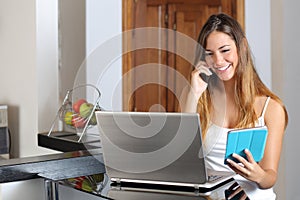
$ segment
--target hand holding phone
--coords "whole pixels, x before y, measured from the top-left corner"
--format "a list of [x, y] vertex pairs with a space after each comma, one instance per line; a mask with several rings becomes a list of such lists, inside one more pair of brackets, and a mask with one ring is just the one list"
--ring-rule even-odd
[[200, 62], [199, 61], [195, 67], [196, 68], [194, 69], [199, 71], [199, 75], [204, 82], [208, 83], [208, 81], [211, 75], [213, 74], [209, 67], [206, 63], [207, 62], [201, 61]]
[[210, 76], [209, 76], [204, 73], [200, 73], [199, 75], [204, 82], [208, 83], [208, 79], [209, 81]]

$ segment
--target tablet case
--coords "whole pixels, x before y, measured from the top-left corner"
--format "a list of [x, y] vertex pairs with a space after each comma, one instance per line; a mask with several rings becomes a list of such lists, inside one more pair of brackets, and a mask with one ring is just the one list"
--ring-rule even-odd
[[264, 150], [265, 148], [268, 131], [266, 126], [262, 126], [264, 127], [258, 127], [245, 129], [233, 130], [229, 131], [227, 137], [227, 141], [225, 157], [224, 163], [227, 164], [226, 158], [227, 159], [228, 158], [234, 160], [232, 161], [238, 162], [234, 157], [233, 159], [232, 154], [235, 153], [240, 155], [246, 159], [247, 159], [246, 155], [244, 152], [245, 149], [249, 149], [252, 154], [255, 161], [258, 162], [263, 158]]

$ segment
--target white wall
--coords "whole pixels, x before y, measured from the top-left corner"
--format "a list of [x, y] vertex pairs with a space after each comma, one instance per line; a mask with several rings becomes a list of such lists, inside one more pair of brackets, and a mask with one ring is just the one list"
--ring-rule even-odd
[[[37, 102], [37, 84], [36, 67], [35, 63], [36, 59], [36, 35], [35, 30], [36, 26], [35, 21], [35, 0], [30, 0], [26, 2], [14, 0], [11, 1], [7, 0], [0, 2], [0, 17], [1, 21], [0, 42], [0, 58], [1, 62], [0, 67], [2, 76], [1, 79], [0, 89], [1, 93], [0, 100], [1, 104], [8, 104], [8, 109], [9, 127], [13, 135], [13, 145], [12, 150], [15, 155], [19, 155], [26, 152], [31, 153], [30, 149], [26, 148], [26, 143], [23, 137], [27, 136], [27, 139], [32, 140], [32, 136], [36, 133], [37, 129]], [[25, 149], [22, 153], [19, 151], [19, 147], [23, 147]]]
[[[271, 63], [272, 67], [272, 90], [284, 100], [283, 89], [284, 78], [283, 75], [283, 17], [283, 5], [282, 0], [276, 1], [271, 1], [271, 50], [272, 59]], [[287, 199], [286, 192], [286, 185], [287, 181], [289, 181], [286, 177], [286, 140], [284, 140], [279, 169], [278, 179], [276, 184], [274, 188], [277, 193], [278, 199]]]
[[[51, 41], [51, 37], [48, 37], [49, 46], [41, 48], [37, 30], [39, 28], [36, 18], [36, 0], [21, 1], [15, 0], [0, 0], [0, 7], [0, 58], [1, 62], [0, 67], [1, 71], [0, 90], [0, 104], [8, 104], [8, 111], [9, 125], [12, 135], [12, 156], [16, 157], [40, 154], [42, 152], [37, 145], [38, 119], [47, 123], [47, 120], [40, 119], [39, 106], [45, 106], [41, 96], [50, 100], [46, 105], [50, 108], [57, 100], [57, 95], [53, 94], [50, 88], [52, 83], [55, 84], [56, 81], [52, 79], [52, 75], [55, 70], [55, 62], [48, 62], [49, 59], [42, 60], [37, 57], [46, 52], [48, 47], [51, 47], [54, 41]], [[39, 71], [38, 67], [42, 68], [47, 71], [42, 72], [46, 74], [50, 64], [52, 68], [48, 74], [48, 78], [44, 76], [38, 76]], [[53, 56], [47, 51], [48, 58]], [[49, 19], [55, 20], [49, 15]], [[43, 90], [48, 92], [42, 94]], [[39, 67], [36, 63], [40, 62]], [[49, 96], [53, 98], [52, 102]]]
[[[37, 133], [49, 129], [49, 126], [53, 119], [53, 115], [56, 111], [58, 98], [57, 91], [57, 53], [56, 48], [57, 42], [57, 17], [56, 0], [45, 1], [41, 4], [38, 3], [43, 1], [29, 0], [25, 1], [13, 0], [0, 0], [0, 67], [1, 72], [0, 87], [0, 104], [8, 104], [8, 109], [9, 129], [11, 130], [12, 138], [12, 157], [23, 157], [51, 153], [51, 151], [38, 147], [37, 142]], [[23, 193], [22, 198], [39, 200], [43, 198], [44, 194], [40, 183], [34, 180], [30, 181], [2, 184], [1, 187], [1, 194], [0, 199], [20, 199], [19, 193]], [[12, 191], [19, 196], [12, 196]]]
[[[38, 129], [34, 134], [32, 140], [36, 141], [36, 134], [39, 132], [48, 132], [53, 121], [59, 106], [60, 100], [59, 102], [58, 81], [58, 19], [57, 0], [48, 1], [40, 0], [36, 0], [36, 60], [35, 67], [36, 73], [36, 77], [37, 81], [35, 87], [37, 88], [37, 92], [38, 104], [36, 105], [38, 110], [38, 116], [37, 120], [38, 124]], [[35, 153], [41, 154], [54, 151], [47, 151], [43, 148], [37, 148]], [[28, 156], [25, 152], [20, 156]], [[27, 148], [33, 148], [31, 146], [27, 144]], [[22, 151], [25, 148], [21, 148]]]
[[[87, 57], [87, 82], [97, 86], [101, 93], [100, 106], [107, 110], [122, 110], [122, 92], [121, 87], [117, 87], [122, 81], [122, 46], [121, 42], [122, 24], [122, 0], [98, 1], [100, 0], [88, 0], [86, 5], [87, 21], [86, 33], [87, 37], [86, 47]], [[111, 103], [113, 99], [114, 105]]]
[[252, 51], [257, 70], [263, 82], [269, 87], [271, 87], [271, 37], [270, 39], [271, 31], [271, 13], [270, 0], [245, 0], [245, 25], [246, 35]]
[[[74, 82], [75, 78], [78, 73], [80, 67], [84, 60], [86, 56], [86, 2], [83, 0], [58, 0], [58, 6], [59, 12], [58, 23], [59, 31], [58, 29], [59, 47], [59, 88], [60, 98], [61, 102], [62, 102], [68, 90], [72, 89], [74, 86]], [[84, 69], [80, 71], [80, 80], [85, 83], [86, 81], [86, 74]]]
[[286, 199], [295, 200], [300, 198], [300, 192], [299, 188], [300, 182], [299, 163], [298, 159], [299, 157], [300, 147], [299, 143], [300, 139], [299, 130], [299, 117], [300, 109], [299, 105], [300, 99], [300, 88], [299, 84], [300, 80], [300, 69], [299, 65], [300, 45], [299, 41], [300, 29], [299, 25], [298, 25], [300, 1], [292, 0], [283, 0], [283, 25], [282, 29], [283, 33], [283, 63], [282, 67], [283, 71], [283, 80], [282, 84], [283, 92], [283, 97], [287, 107], [289, 115], [289, 123], [288, 128], [286, 132], [286, 151], [284, 155], [286, 158]]

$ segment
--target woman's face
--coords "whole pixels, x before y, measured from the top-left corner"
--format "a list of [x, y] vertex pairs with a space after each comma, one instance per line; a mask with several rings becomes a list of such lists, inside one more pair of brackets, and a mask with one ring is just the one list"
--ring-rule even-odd
[[237, 48], [235, 44], [234, 40], [231, 39], [231, 37], [224, 33], [216, 31], [214, 31], [208, 36], [207, 41], [207, 45], [205, 50], [206, 54], [206, 61], [208, 65], [217, 75], [221, 80], [226, 81], [227, 81], [233, 78], [238, 64], [238, 59]]

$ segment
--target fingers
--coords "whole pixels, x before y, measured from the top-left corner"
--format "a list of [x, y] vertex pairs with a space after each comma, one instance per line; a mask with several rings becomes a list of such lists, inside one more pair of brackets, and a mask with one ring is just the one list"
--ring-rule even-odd
[[[248, 169], [244, 164], [240, 164], [244, 162], [238, 163], [237, 163], [230, 159], [227, 159], [228, 164], [229, 163], [231, 168], [237, 173], [245, 177], [247, 177], [251, 175], [251, 173]], [[240, 156], [236, 154], [234, 155], [233, 156], [233, 157], [239, 160], [239, 159], [241, 160], [243, 159], [246, 160]], [[239, 157], [241, 158], [238, 158]]]
[[208, 66], [205, 62], [201, 61], [200, 62], [199, 61], [195, 67], [195, 71], [196, 70], [200, 73], [198, 74], [202, 73], [206, 74], [208, 76], [212, 75], [212, 72], [210, 71]]
[[246, 159], [243, 157], [239, 155], [234, 153], [233, 156], [235, 158], [244, 165], [247, 165], [249, 163], [256, 163], [256, 162], [253, 157], [251, 152], [247, 149], [245, 149], [244, 152], [246, 154], [246, 158], [248, 159]]
[[255, 170], [256, 172], [255, 168], [257, 168], [258, 164], [255, 162], [251, 153], [249, 150], [245, 149], [244, 151], [246, 155], [247, 159], [237, 154], [233, 154], [232, 157], [239, 161], [237, 162], [232, 161], [234, 160], [228, 159], [227, 158], [227, 162], [228, 162], [231, 169], [242, 176], [248, 179], [255, 179], [256, 174]]
[[246, 154], [248, 162], [252, 163], [256, 162], [255, 161], [251, 153], [248, 149], [245, 149], [244, 152]]
[[[203, 92], [207, 89], [208, 85], [208, 79], [207, 79], [203, 77], [212, 75], [212, 73], [209, 69], [206, 63], [202, 61], [200, 61], [195, 67], [191, 74], [191, 88], [195, 96], [199, 96], [200, 97]], [[200, 76], [201, 73], [205, 74], [205, 76]]]

